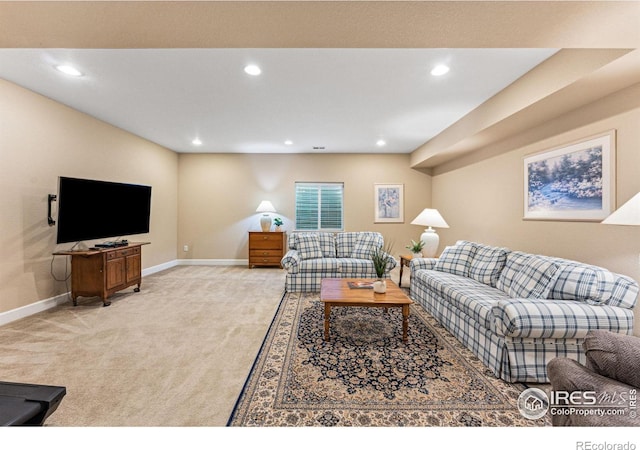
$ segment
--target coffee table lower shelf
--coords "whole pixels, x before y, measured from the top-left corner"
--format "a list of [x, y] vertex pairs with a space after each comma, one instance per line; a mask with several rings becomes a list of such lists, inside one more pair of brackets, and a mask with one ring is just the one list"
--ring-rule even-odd
[[394, 282], [388, 279], [386, 281], [386, 292], [382, 294], [376, 293], [371, 289], [351, 289], [347, 283], [351, 282], [374, 281], [372, 280], [343, 278], [326, 278], [321, 281], [321, 300], [324, 304], [324, 337], [325, 341], [330, 341], [330, 320], [331, 308], [340, 306], [371, 307], [382, 307], [387, 308], [394, 307], [398, 307], [402, 309], [402, 318], [403, 335], [402, 339], [405, 343], [408, 338], [408, 320], [410, 312], [410, 306], [413, 302]]

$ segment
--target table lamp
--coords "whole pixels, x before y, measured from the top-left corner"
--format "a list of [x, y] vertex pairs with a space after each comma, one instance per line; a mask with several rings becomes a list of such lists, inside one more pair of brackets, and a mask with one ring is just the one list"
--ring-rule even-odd
[[449, 228], [449, 226], [437, 210], [426, 208], [410, 223], [416, 225], [428, 226], [421, 236], [421, 240], [424, 244], [423, 251], [423, 256], [429, 258], [435, 257], [439, 246], [439, 237], [435, 230], [431, 227]]
[[257, 208], [255, 212], [261, 212], [266, 213], [261, 217], [260, 222], [261, 228], [264, 233], [270, 231], [272, 220], [268, 213], [277, 212], [270, 201], [262, 201]]

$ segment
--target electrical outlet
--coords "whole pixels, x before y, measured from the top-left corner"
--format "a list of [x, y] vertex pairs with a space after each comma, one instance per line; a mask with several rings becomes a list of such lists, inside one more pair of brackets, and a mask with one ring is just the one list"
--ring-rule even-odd
[[183, 251], [186, 252], [190, 251], [189, 250], [189, 246], [188, 245], [184, 245], [183, 247]]

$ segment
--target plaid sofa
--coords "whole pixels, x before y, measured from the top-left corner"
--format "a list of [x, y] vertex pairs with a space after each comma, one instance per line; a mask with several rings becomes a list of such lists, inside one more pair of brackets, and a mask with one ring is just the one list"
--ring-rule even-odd
[[[337, 233], [319, 232], [294, 232], [289, 235], [288, 250], [281, 262], [283, 268], [287, 271], [285, 289], [289, 292], [320, 292], [321, 278], [377, 278], [374, 266], [370, 256], [373, 247], [383, 247], [384, 241], [383, 236], [376, 232], [341, 232]], [[390, 258], [385, 276], [389, 278], [389, 273], [397, 264], [396, 259]]]
[[446, 247], [440, 258], [414, 258], [411, 262], [411, 298], [420, 304], [469, 349], [498, 377], [510, 382], [548, 382], [547, 363], [555, 357], [568, 357], [584, 364], [585, 357], [581, 345], [589, 331], [599, 329], [624, 334], [633, 334], [633, 308], [637, 302], [639, 288], [638, 283], [629, 277], [613, 273], [603, 268], [560, 258], [531, 254], [459, 240], [454, 246]]

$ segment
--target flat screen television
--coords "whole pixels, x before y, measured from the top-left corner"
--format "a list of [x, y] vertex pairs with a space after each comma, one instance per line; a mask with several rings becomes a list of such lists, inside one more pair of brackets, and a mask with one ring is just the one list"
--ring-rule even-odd
[[151, 203], [151, 186], [84, 179], [65, 177], [59, 177], [57, 231], [57, 244], [64, 243], [105, 238], [116, 238], [149, 232]]

